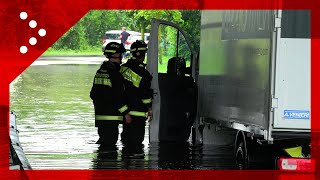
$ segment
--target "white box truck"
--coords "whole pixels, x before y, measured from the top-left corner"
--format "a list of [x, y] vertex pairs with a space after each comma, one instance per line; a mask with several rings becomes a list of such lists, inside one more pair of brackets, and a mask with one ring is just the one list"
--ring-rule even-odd
[[150, 132], [150, 142], [185, 141], [189, 138], [196, 144], [207, 144], [232, 140], [234, 144], [235, 163], [241, 168], [248, 168], [258, 145], [262, 153], [264, 147], [274, 147], [274, 161], [278, 163], [277, 168], [291, 170], [311, 170], [310, 147], [311, 112], [310, 105], [311, 69], [310, 12], [306, 10], [203, 10], [201, 16], [200, 53], [194, 52], [186, 33], [177, 25], [167, 21], [156, 19], [152, 19], [151, 33], [147, 58], [147, 68], [153, 75], [152, 86], [154, 90], [153, 110], [154, 116], [149, 128]]

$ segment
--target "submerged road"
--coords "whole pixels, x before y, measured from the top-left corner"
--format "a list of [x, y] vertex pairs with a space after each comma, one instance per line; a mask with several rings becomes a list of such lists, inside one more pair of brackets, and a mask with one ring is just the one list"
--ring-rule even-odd
[[[93, 78], [96, 71], [105, 58], [102, 56], [90, 56], [48, 57], [39, 58], [18, 77], [10, 84], [10, 110], [17, 114], [17, 124], [19, 132], [19, 137], [25, 153], [33, 169], [235, 169], [234, 162], [232, 145], [206, 145], [195, 147], [190, 146], [186, 144], [162, 143], [149, 143], [149, 130], [147, 125], [143, 150], [144, 156], [129, 158], [123, 156], [123, 147], [120, 141], [117, 144], [117, 150], [113, 152], [104, 151], [95, 143], [98, 138], [97, 131], [94, 125], [94, 114], [92, 102], [89, 96]], [[122, 125], [118, 127], [122, 132]]]

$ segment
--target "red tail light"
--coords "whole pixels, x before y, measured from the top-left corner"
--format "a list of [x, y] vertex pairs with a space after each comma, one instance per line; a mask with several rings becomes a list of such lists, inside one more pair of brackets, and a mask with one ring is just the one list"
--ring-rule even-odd
[[311, 172], [315, 172], [315, 161], [314, 159], [300, 158], [280, 158], [277, 163], [278, 169], [285, 171], [294, 171]]
[[130, 42], [126, 41], [125, 44], [128, 45], [133, 44]]
[[106, 39], [103, 39], [102, 43], [103, 41], [103, 45], [106, 41]]

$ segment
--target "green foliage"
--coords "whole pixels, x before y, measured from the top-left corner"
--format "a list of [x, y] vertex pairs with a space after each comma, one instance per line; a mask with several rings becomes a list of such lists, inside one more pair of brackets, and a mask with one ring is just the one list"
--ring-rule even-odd
[[[65, 33], [56, 43], [52, 45], [51, 50], [61, 50], [66, 51], [70, 50], [75, 51], [83, 51], [95, 49], [100, 51], [102, 44], [102, 39], [105, 32], [109, 30], [120, 30], [123, 26], [127, 27], [127, 30], [139, 31], [143, 34], [146, 32], [150, 32], [151, 25], [150, 23], [152, 18], [158, 18], [178, 23], [187, 33], [191, 38], [192, 43], [199, 46], [200, 34], [200, 11], [196, 10], [197, 11], [163, 10], [91, 10], [83, 18]], [[168, 41], [171, 36], [174, 32], [166, 32], [166, 34], [170, 34], [166, 37], [159, 36], [160, 38], [164, 38], [164, 42]], [[195, 47], [197, 51], [200, 48]]]
[[183, 18], [185, 20], [183, 24], [181, 24], [181, 28], [188, 34], [192, 45], [194, 46], [193, 49], [197, 52], [199, 52], [200, 46], [200, 35], [201, 17], [201, 11], [199, 10], [194, 10], [190, 11], [184, 10], [185, 11], [181, 11], [182, 16], [182, 20]]

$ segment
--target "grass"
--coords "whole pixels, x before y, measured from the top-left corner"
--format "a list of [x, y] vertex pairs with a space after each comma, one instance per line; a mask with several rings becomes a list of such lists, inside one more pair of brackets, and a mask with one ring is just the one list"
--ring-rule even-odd
[[43, 53], [43, 55], [49, 56], [66, 55], [103, 55], [101, 51], [101, 48], [95, 48], [83, 50], [69, 50], [71, 49], [65, 50], [57, 50], [50, 48], [48, 50]]
[[[100, 49], [99, 48], [95, 48], [83, 50], [82, 51], [76, 50], [69, 50], [71, 49], [65, 50], [57, 50], [50, 48], [42, 55], [49, 56], [55, 56], [59, 55], [60, 56], [65, 56], [84, 55], [103, 55]], [[167, 65], [169, 57], [164, 55], [162, 57], [162, 64], [158, 63], [158, 72], [165, 73], [167, 72]], [[191, 66], [188, 64], [191, 62], [187, 62], [187, 66]], [[143, 62], [146, 63], [146, 60]]]
[[[162, 63], [161, 65], [158, 61], [158, 72], [161, 73], [166, 73], [167, 71], [167, 69], [168, 61], [171, 56], [167, 56], [163, 55], [162, 58]], [[187, 61], [186, 63], [186, 67], [190, 67], [190, 61]]]
[[163, 62], [162, 64], [158, 63], [158, 72], [162, 73], [166, 73], [167, 71], [167, 62]]

